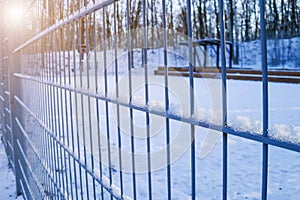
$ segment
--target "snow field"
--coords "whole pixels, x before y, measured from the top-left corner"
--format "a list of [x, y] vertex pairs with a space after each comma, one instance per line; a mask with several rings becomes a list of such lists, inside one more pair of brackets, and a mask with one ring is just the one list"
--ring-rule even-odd
[[[53, 122], [64, 124], [60, 129], [62, 140], [74, 140], [75, 147], [74, 154], [80, 157], [90, 169], [93, 158], [96, 164], [94, 169], [100, 178], [100, 153], [103, 179], [106, 186], [109, 186], [109, 149], [111, 157], [113, 191], [120, 194], [120, 167], [123, 171], [123, 178], [124, 194], [132, 198], [132, 180], [131, 127], [133, 125], [136, 161], [137, 195], [139, 199], [148, 199], [147, 156], [146, 142], [147, 137], [146, 114], [137, 110], [133, 110], [133, 120], [129, 118], [130, 110], [126, 105], [130, 102], [139, 108], [149, 109], [153, 113], [165, 113], [165, 81], [163, 76], [153, 76], [153, 70], [162, 63], [155, 63], [156, 59], [150, 57], [148, 74], [149, 100], [146, 105], [144, 68], [137, 64], [132, 71], [132, 96], [129, 95], [129, 76], [125, 55], [124, 59], [118, 60], [118, 80], [115, 74], [115, 69], [112, 59], [108, 59], [107, 79], [104, 75], [104, 70], [100, 67], [96, 73], [94, 67], [91, 63], [89, 71], [85, 60], [80, 74], [79, 64], [75, 66], [75, 73], [68, 77], [61, 73], [55, 83], [59, 84], [66, 80], [66, 86], [101, 98], [97, 100], [75, 92], [65, 94], [63, 90], [53, 90], [52, 94], [57, 110], [50, 115]], [[233, 136], [229, 136], [228, 199], [260, 199], [262, 144]], [[220, 199], [222, 195], [222, 144], [220, 133], [196, 126], [196, 170], [197, 198], [202, 199]], [[237, 81], [228, 80], [227, 84], [228, 90], [228, 122], [230, 126], [240, 131], [249, 131], [255, 134], [261, 134], [262, 127], [261, 116], [261, 82]], [[299, 85], [276, 83], [269, 83], [270, 95], [270, 135], [276, 139], [299, 143]], [[170, 120], [171, 154], [171, 183], [173, 199], [187, 199], [191, 198], [190, 125], [180, 121]], [[300, 159], [298, 154], [270, 146], [269, 199], [296, 199], [300, 192], [296, 182], [299, 178]], [[164, 117], [149, 113], [150, 121], [151, 158], [153, 196], [158, 199], [164, 199], [167, 195], [166, 164], [166, 122]], [[222, 125], [221, 100], [221, 79], [195, 79], [195, 114], [191, 117], [196, 120], [205, 121], [217, 125]], [[170, 104], [169, 113], [179, 117], [190, 117], [190, 108], [189, 93], [190, 87], [188, 78], [182, 77], [168, 77]], [[73, 179], [72, 190], [82, 192], [86, 195], [85, 186], [81, 190], [79, 182]], [[102, 100], [106, 98], [122, 104], [117, 111], [117, 106], [113, 103], [106, 103]], [[119, 148], [118, 129], [121, 136], [121, 148]], [[33, 102], [30, 107], [38, 113], [36, 106]], [[122, 166], [120, 166], [119, 157], [120, 151], [122, 156]], [[65, 169], [74, 169], [73, 163]], [[91, 185], [91, 179], [82, 181]], [[109, 130], [110, 139], [108, 144], [107, 135]], [[98, 57], [97, 62], [105, 62]], [[36, 88], [36, 94], [41, 95]], [[27, 86], [33, 90], [32, 85]], [[76, 167], [76, 173], [80, 170]], [[99, 185], [96, 191], [100, 191]]]

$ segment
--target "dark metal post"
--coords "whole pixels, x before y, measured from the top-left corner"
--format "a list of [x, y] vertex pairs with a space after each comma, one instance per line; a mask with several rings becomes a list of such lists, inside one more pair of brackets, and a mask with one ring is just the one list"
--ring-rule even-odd
[[[166, 30], [167, 26], [166, 19], [166, 1], [162, 0], [162, 16], [163, 36], [163, 51], [164, 57], [163, 55], [164, 65], [164, 77], [165, 97], [165, 112], [167, 113], [169, 112], [170, 104], [169, 90], [168, 65], [168, 53], [167, 34]], [[171, 162], [170, 137], [170, 121], [167, 117], [165, 121], [166, 125], [166, 136], [167, 156], [167, 186], [168, 200], [172, 199], [172, 185], [171, 187], [172, 182], [171, 173]]]
[[[227, 126], [227, 98], [226, 71], [226, 52], [225, 25], [224, 18], [225, 20], [224, 9], [224, 2], [223, 0], [219, 0], [220, 18], [220, 37], [221, 57], [222, 78], [222, 101], [223, 121], [223, 127], [226, 128]], [[223, 133], [223, 200], [227, 200], [227, 133]]]
[[[268, 76], [267, 55], [267, 49], [266, 34], [265, 13], [265, 0], [261, 0], [259, 1], [260, 5], [260, 12], [261, 40], [261, 48], [262, 56], [261, 60], [262, 68], [262, 86], [263, 100], [262, 98], [263, 104], [263, 136], [266, 137], [268, 136]], [[267, 189], [268, 167], [268, 146], [267, 144], [263, 144], [263, 153], [262, 174], [262, 200], [266, 200], [267, 198]]]
[[[148, 83], [149, 85], [148, 70], [148, 60], [147, 62], [148, 56], [147, 52], [148, 44], [148, 39], [147, 16], [147, 12], [148, 6], [146, 0], [143, 0], [143, 50], [143, 56], [142, 58], [144, 70], [145, 83], [145, 105], [149, 105], [149, 88]], [[146, 128], [147, 140], [147, 153], [148, 181], [148, 186], [149, 200], [152, 200], [152, 182], [151, 163], [151, 135], [150, 137], [151, 132], [150, 128], [150, 114], [146, 112], [146, 122], [147, 130]], [[152, 29], [154, 28], [153, 26]]]
[[[192, 64], [193, 55], [192, 52], [193, 43], [192, 38], [192, 27], [191, 20], [192, 22], [191, 15], [192, 17], [191, 6], [191, 1], [187, 0], [187, 15], [188, 35], [188, 49], [189, 63], [189, 81], [190, 102], [190, 116], [193, 116], [195, 113], [195, 96], [194, 89], [195, 91], [194, 84], [194, 67]], [[191, 199], [194, 200], [196, 199], [196, 172], [195, 145], [195, 125], [191, 124], [190, 128], [191, 146], [191, 195]]]
[[[20, 62], [20, 52], [14, 52], [14, 49], [16, 49], [20, 43], [20, 39], [22, 31], [21, 30], [21, 26], [16, 25], [16, 20], [6, 24], [11, 27], [5, 27], [9, 32], [8, 44], [9, 58], [9, 68], [8, 66], [9, 74], [9, 87], [10, 95], [11, 117], [11, 130], [13, 142], [14, 171], [16, 179], [16, 192], [18, 196], [22, 194], [21, 184], [22, 174], [20, 163], [22, 163], [22, 157], [19, 143], [21, 140], [21, 132], [18, 127], [16, 119], [20, 120], [22, 118], [21, 114], [16, 105], [15, 96], [20, 96], [21, 92], [21, 85], [19, 79], [14, 76], [15, 73], [20, 72], [21, 67]], [[14, 2], [9, 2], [12, 3]]]
[[232, 68], [233, 56], [233, 43], [229, 43], [230, 49], [229, 48], [230, 53], [229, 66], [229, 68]]
[[217, 51], [216, 55], [217, 53], [216, 58], [216, 65], [218, 69], [219, 67], [219, 58], [220, 46], [221, 45], [217, 44]]

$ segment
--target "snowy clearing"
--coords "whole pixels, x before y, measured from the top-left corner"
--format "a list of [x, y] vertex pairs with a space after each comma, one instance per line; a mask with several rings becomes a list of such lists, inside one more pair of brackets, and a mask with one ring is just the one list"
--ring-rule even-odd
[[[83, 71], [79, 77], [79, 66], [75, 66], [75, 75], [64, 77], [64, 70], [59, 74], [54, 84], [67, 82], [71, 84], [65, 86], [95, 94], [99, 97], [105, 99], [107, 86], [107, 98], [111, 99], [113, 103], [108, 104], [111, 157], [113, 189], [114, 193], [119, 193], [120, 181], [119, 175], [118, 144], [118, 116], [115, 103], [125, 105], [131, 102], [133, 106], [150, 110], [151, 145], [152, 185], [153, 196], [157, 199], [164, 199], [167, 195], [165, 135], [166, 131], [165, 118], [152, 113], [163, 113], [165, 109], [164, 94], [164, 76], [154, 76], [153, 71], [162, 63], [156, 63], [154, 58], [149, 58], [148, 84], [149, 88], [149, 102], [146, 106], [145, 93], [145, 70], [139, 63], [132, 71], [132, 97], [129, 97], [129, 74], [127, 70], [127, 57], [122, 55], [118, 61], [118, 93], [116, 89], [116, 75], [113, 61], [109, 62], [107, 72], [107, 80], [102, 69], [95, 73], [95, 67], [84, 63]], [[80, 145], [74, 151], [75, 155], [79, 155], [83, 158], [87, 157], [87, 166], [90, 167], [92, 158], [99, 162], [99, 149], [102, 154], [102, 173], [105, 186], [109, 186], [108, 151], [106, 136], [107, 132], [106, 105], [104, 100], [97, 101], [84, 95], [72, 93], [67, 99], [58, 90], [52, 93], [52, 98], [56, 100], [58, 107], [62, 101], [66, 106], [61, 109], [52, 120], [58, 120], [66, 125], [59, 130], [66, 133], [67, 125], [71, 131], [70, 120], [74, 120], [74, 133], [78, 132], [78, 138], [73, 138], [75, 144], [80, 140]], [[228, 199], [260, 199], [261, 181], [261, 166], [262, 144], [233, 136], [229, 136], [228, 159]], [[222, 199], [222, 144], [220, 133], [196, 126], [196, 194], [199, 199]], [[275, 138], [299, 144], [300, 140], [300, 124], [299, 109], [300, 85], [296, 84], [274, 83], [269, 83], [270, 126], [270, 135]], [[248, 131], [254, 134], [261, 134], [262, 127], [261, 112], [262, 103], [261, 90], [261, 82], [240, 81], [228, 80], [228, 122], [231, 127], [240, 131]], [[191, 199], [190, 125], [177, 120], [170, 120], [171, 143], [171, 186], [173, 199]], [[300, 154], [274, 147], [269, 147], [269, 199], [297, 199], [300, 193], [300, 187], [298, 183], [300, 176]], [[195, 79], [195, 114], [191, 117], [195, 120], [206, 121], [211, 124], [222, 125], [221, 84], [221, 79]], [[148, 199], [147, 182], [147, 162], [145, 113], [135, 110], [133, 114], [133, 124], [135, 132], [135, 140], [137, 195], [138, 199]], [[129, 107], [120, 106], [120, 120], [122, 163], [124, 191], [128, 198], [132, 198], [132, 169], [131, 156]], [[173, 77], [168, 78], [170, 101], [170, 113], [179, 117], [189, 117], [189, 79], [185, 77]], [[25, 81], [23, 89], [32, 91], [30, 95], [25, 95], [30, 108], [38, 113], [39, 108], [31, 98], [40, 95], [37, 85]], [[36, 133], [36, 122], [28, 119], [26, 126], [28, 132]], [[97, 113], [99, 115], [102, 143], [97, 144]], [[73, 189], [84, 193], [78, 183], [72, 182]], [[77, 120], [74, 112], [71, 116], [70, 106], [79, 112]], [[32, 141], [40, 145], [38, 139], [32, 134]], [[98, 164], [95, 169], [95, 174], [99, 175]], [[56, 71], [45, 71], [46, 76]], [[68, 116], [62, 114], [67, 109]], [[88, 152], [82, 152], [84, 146]], [[109, 198], [107, 191], [105, 197]]]

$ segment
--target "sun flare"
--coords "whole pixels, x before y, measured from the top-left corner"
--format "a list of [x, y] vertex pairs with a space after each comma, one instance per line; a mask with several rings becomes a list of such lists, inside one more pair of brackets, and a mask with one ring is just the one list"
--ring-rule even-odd
[[24, 12], [23, 8], [19, 5], [12, 5], [14, 6], [10, 6], [7, 11], [8, 18], [12, 21], [16, 21], [20, 19], [21, 19], [21, 16], [22, 18]]

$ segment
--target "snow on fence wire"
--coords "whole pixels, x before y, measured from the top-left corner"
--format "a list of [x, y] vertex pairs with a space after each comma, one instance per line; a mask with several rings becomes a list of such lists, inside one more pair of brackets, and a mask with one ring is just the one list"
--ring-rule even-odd
[[[162, 28], [147, 28], [147, 2], [141, 1], [142, 25], [130, 31], [132, 19], [129, 1], [77, 1], [21, 1], [27, 5], [27, 11], [16, 26], [12, 26], [8, 18], [2, 17], [1, 79], [0, 101], [1, 111], [1, 135], [8, 157], [16, 176], [16, 191], [27, 199], [184, 199], [208, 198], [199, 179], [199, 174], [204, 173], [197, 164], [198, 160], [207, 156], [222, 137], [222, 157], [218, 160], [222, 170], [219, 178], [220, 182], [213, 197], [227, 199], [228, 135], [233, 135], [262, 143], [263, 155], [261, 165], [261, 199], [267, 199], [268, 187], [268, 146], [272, 145], [299, 152], [300, 148], [298, 144], [268, 136], [268, 96], [267, 63], [265, 22], [261, 19], [262, 63], [263, 80], [262, 85], [262, 108], [263, 120], [261, 130], [254, 131], [232, 127], [227, 119], [227, 91], [223, 1], [219, 0], [221, 43], [221, 62], [222, 70], [221, 79], [211, 80], [194, 80], [191, 16], [191, 2], [187, 0], [187, 37], [166, 28], [166, 2], [162, 0], [161, 5]], [[118, 3], [126, 8], [126, 31], [118, 32], [116, 9]], [[168, 66], [188, 66], [190, 77], [168, 77]], [[153, 76], [153, 70], [160, 66], [164, 66], [164, 77]], [[260, 16], [264, 16], [264, 1], [261, 0]], [[169, 44], [169, 37], [176, 37], [176, 43]], [[187, 46], [179, 46], [180, 42], [188, 42]]]

